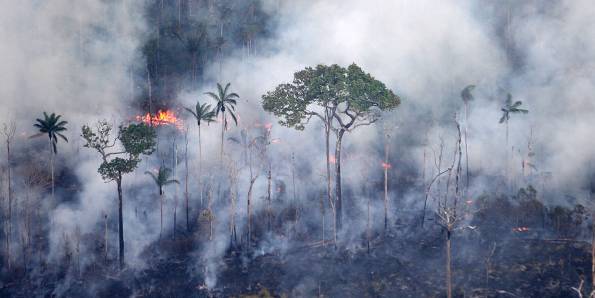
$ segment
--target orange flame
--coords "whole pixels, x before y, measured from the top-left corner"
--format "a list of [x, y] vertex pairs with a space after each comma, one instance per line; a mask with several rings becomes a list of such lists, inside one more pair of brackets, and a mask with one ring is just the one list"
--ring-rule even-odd
[[381, 164], [383, 169], [390, 169], [392, 167], [390, 163], [388, 163], [382, 162]]
[[150, 115], [150, 113], [140, 116], [136, 116], [136, 120], [145, 123], [149, 125], [157, 126], [168, 125], [173, 125], [179, 129], [183, 129], [183, 121], [177, 117], [173, 111], [169, 110], [163, 111], [159, 109], [156, 115]]

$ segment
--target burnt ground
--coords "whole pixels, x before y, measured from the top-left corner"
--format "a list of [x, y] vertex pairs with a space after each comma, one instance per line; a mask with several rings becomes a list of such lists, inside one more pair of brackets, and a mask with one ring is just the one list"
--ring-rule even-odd
[[[114, 265], [89, 267], [79, 274], [68, 266], [47, 266], [26, 275], [19, 271], [3, 276], [0, 293], [1, 297], [81, 297], [86, 296], [119, 297], [316, 297], [445, 297], [445, 258], [444, 233], [436, 227], [424, 230], [393, 231], [385, 236], [374, 237], [369, 253], [365, 243], [352, 244], [347, 248], [336, 248], [331, 244], [322, 247], [320, 242], [303, 243], [283, 252], [256, 254], [256, 247], [249, 252], [241, 247], [229, 250], [219, 265], [217, 286], [210, 291], [204, 288], [202, 267], [195, 254], [198, 243], [191, 237], [163, 241], [160, 246], [148, 248], [143, 257], [149, 260], [144, 269], [127, 269], [118, 273]], [[476, 231], [462, 230], [455, 233], [453, 240], [454, 293], [456, 297], [577, 297], [570, 287], [577, 287], [581, 272], [590, 277], [590, 243], [571, 239], [541, 239], [532, 233], [519, 233], [511, 232], [492, 241], [481, 238]], [[490, 255], [491, 265], [488, 273], [486, 259]]]

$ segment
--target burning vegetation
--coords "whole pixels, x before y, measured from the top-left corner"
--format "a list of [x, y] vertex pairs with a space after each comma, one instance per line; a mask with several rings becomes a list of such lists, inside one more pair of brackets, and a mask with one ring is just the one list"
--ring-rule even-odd
[[[117, 108], [142, 110], [139, 115], [127, 114], [94, 119], [67, 107], [52, 106], [49, 99], [42, 108], [61, 110], [60, 114], [37, 111], [14, 120], [0, 120], [0, 297], [535, 297], [595, 297], [595, 175], [580, 180], [581, 172], [556, 172], [546, 158], [558, 150], [587, 155], [582, 151], [546, 146], [545, 124], [535, 119], [544, 107], [531, 97], [551, 92], [550, 82], [586, 71], [577, 60], [558, 71], [534, 78], [533, 52], [544, 50], [548, 37], [538, 47], [520, 48], [520, 33], [509, 28], [534, 11], [548, 11], [559, 27], [570, 20], [560, 12], [577, 8], [567, 2], [560, 11], [509, 4], [501, 17], [491, 17], [498, 40], [449, 40], [445, 34], [479, 35], [471, 28], [445, 22], [448, 32], [439, 30], [441, 55], [449, 56], [475, 44], [494, 44], [498, 48], [490, 57], [510, 64], [492, 66], [483, 56], [450, 61], [436, 69], [450, 69], [442, 78], [434, 69], [423, 81], [393, 74], [372, 58], [385, 50], [386, 41], [403, 33], [365, 36], [381, 43], [363, 56], [344, 48], [354, 56], [333, 58], [334, 52], [295, 61], [360, 61], [374, 73], [357, 65], [317, 64], [290, 73], [286, 55], [282, 65], [255, 65], [277, 52], [263, 47], [276, 46], [277, 26], [287, 26], [285, 6], [292, 7], [292, 1], [142, 1], [143, 14], [131, 15], [135, 1], [121, 6], [110, 0], [74, 7], [49, 23], [73, 41], [58, 43], [79, 61], [59, 65], [87, 65], [98, 59], [103, 69], [106, 57], [95, 57], [105, 38], [132, 39], [124, 21], [113, 22], [116, 30], [97, 20], [97, 11], [85, 16], [81, 11], [97, 6], [106, 12], [126, 12], [126, 20], [144, 17], [138, 45], [127, 54], [136, 60], [121, 77], [130, 78], [129, 90], [117, 90], [117, 95], [130, 94], [130, 101], [118, 102]], [[399, 48], [425, 54], [398, 66], [436, 63], [431, 50], [414, 51], [419, 38], [425, 47], [424, 25], [412, 27], [416, 37], [399, 39]], [[308, 23], [319, 17], [319, 8], [327, 19], [329, 3], [309, 6]], [[548, 89], [523, 89], [534, 81], [547, 81]], [[43, 5], [34, 4], [36, 18], [51, 15]], [[568, 42], [565, 38], [560, 47], [553, 47], [556, 64]], [[573, 89], [586, 90], [587, 76], [580, 74], [581, 89], [566, 81]], [[531, 81], [518, 75], [519, 69], [531, 69]], [[501, 68], [508, 71], [504, 77], [491, 77], [491, 72]], [[467, 9], [456, 5], [454, 9], [437, 9], [442, 14]], [[488, 66], [490, 75], [473, 63], [475, 59]], [[571, 191], [560, 183], [579, 180]], [[380, 8], [396, 12], [394, 7], [380, 1]], [[91, 16], [93, 21], [86, 27], [78, 23]], [[349, 30], [349, 38], [357, 38], [359, 30]], [[329, 18], [314, 28], [349, 26], [326, 26]], [[78, 81], [65, 87], [92, 85]], [[424, 102], [436, 94], [441, 102]], [[104, 94], [97, 92], [77, 91], [71, 94]], [[485, 14], [500, 10], [492, 4]], [[26, 18], [36, 28], [46, 27]], [[291, 53], [302, 51], [292, 43]], [[410, 22], [406, 13], [397, 18]], [[584, 123], [571, 129], [586, 129]], [[232, 81], [213, 82], [214, 78]]]

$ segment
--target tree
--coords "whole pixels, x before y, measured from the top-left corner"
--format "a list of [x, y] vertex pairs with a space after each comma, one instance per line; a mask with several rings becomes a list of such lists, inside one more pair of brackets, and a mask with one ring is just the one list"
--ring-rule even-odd
[[163, 232], [163, 214], [164, 192], [164, 186], [175, 183], [179, 185], [179, 181], [174, 179], [170, 179], [172, 173], [171, 169], [168, 168], [162, 165], [160, 166], [156, 175], [152, 172], [148, 171], [144, 172], [151, 177], [155, 184], [158, 188], [160, 199], [160, 240]]
[[[86, 142], [83, 147], [94, 149], [100, 154], [102, 161], [98, 171], [101, 176], [106, 182], [115, 181], [117, 185], [118, 199], [119, 243], [119, 258], [120, 268], [124, 267], [124, 243], [123, 220], [123, 206], [122, 183], [123, 174], [134, 172], [141, 160], [139, 155], [150, 155], [155, 151], [156, 139], [156, 133], [153, 127], [143, 123], [135, 124], [130, 124], [127, 126], [120, 125], [118, 135], [114, 137], [111, 135], [112, 125], [103, 119], [97, 123], [95, 130], [91, 129], [87, 124], [82, 126], [82, 136]], [[119, 139], [120, 146], [116, 146]]]
[[508, 92], [507, 98], [501, 110], [503, 113], [498, 123], [505, 123], [506, 131], [506, 161], [506, 176], [508, 180], [509, 162], [508, 152], [509, 132], [509, 122], [511, 114], [526, 114], [530, 111], [520, 108], [522, 101], [518, 101], [512, 102], [512, 95]]
[[215, 121], [215, 117], [216, 115], [215, 111], [211, 109], [211, 105], [205, 103], [201, 104], [197, 101], [196, 105], [194, 110], [189, 108], [185, 108], [188, 112], [192, 114], [197, 123], [199, 136], [198, 141], [199, 139], [199, 185], [201, 185], [200, 194], [201, 208], [203, 203], [203, 193], [201, 179], [202, 181], [202, 154], [201, 131], [201, 123], [205, 122], [208, 124], [211, 122]]
[[467, 132], [469, 124], [469, 104], [474, 98], [471, 92], [475, 89], [475, 85], [467, 85], [461, 92], [461, 98], [464, 104], [465, 112], [465, 126], [464, 130], [465, 146], [465, 150], [466, 162], [465, 160], [466, 168], [466, 186], [468, 190], [469, 184], [469, 169], [468, 146], [468, 139]]
[[6, 158], [7, 158], [8, 198], [8, 229], [6, 237], [6, 243], [7, 263], [9, 271], [11, 267], [11, 258], [10, 243], [12, 236], [12, 203], [13, 199], [12, 192], [12, 182], [11, 147], [11, 143], [14, 138], [16, 130], [16, 125], [14, 121], [3, 124], [2, 133], [5, 139], [7, 151]]
[[229, 92], [230, 83], [227, 83], [224, 89], [221, 84], [217, 83], [217, 93], [211, 92], [204, 93], [208, 95], [217, 102], [215, 108], [215, 116], [218, 117], [220, 112], [222, 115], [221, 145], [220, 155], [222, 160], [224, 148], [224, 133], [227, 128], [227, 121], [226, 112], [230, 115], [236, 125], [237, 125], [237, 119], [235, 113], [235, 107], [239, 98], [238, 94], [233, 92]]
[[69, 122], [65, 121], [60, 121], [61, 115], [57, 115], [54, 113], [48, 116], [47, 112], [43, 112], [44, 117], [43, 119], [37, 118], [36, 120], [37, 122], [33, 126], [39, 129], [39, 133], [33, 136], [34, 137], [40, 136], [46, 134], [48, 135], [50, 148], [50, 166], [51, 178], [52, 200], [54, 197], [55, 190], [54, 167], [54, 155], [57, 154], [57, 147], [58, 137], [62, 138], [66, 143], [69, 140], [62, 133], [68, 129], [64, 126]]
[[[280, 85], [263, 96], [263, 106], [265, 110], [271, 112], [280, 119], [279, 124], [302, 130], [313, 116], [318, 118], [324, 123], [325, 129], [327, 164], [327, 189], [329, 200], [335, 212], [335, 219], [337, 228], [341, 227], [342, 212], [341, 169], [341, 156], [342, 140], [345, 133], [350, 132], [358, 127], [371, 124], [379, 120], [379, 111], [395, 109], [400, 103], [400, 98], [390, 90], [382, 83], [363, 71], [359, 66], [353, 64], [346, 68], [336, 65], [319, 65], [315, 68], [309, 67], [294, 74], [294, 79], [292, 83]], [[335, 153], [335, 203], [330, 197], [330, 177], [329, 134], [330, 130], [336, 134]]]

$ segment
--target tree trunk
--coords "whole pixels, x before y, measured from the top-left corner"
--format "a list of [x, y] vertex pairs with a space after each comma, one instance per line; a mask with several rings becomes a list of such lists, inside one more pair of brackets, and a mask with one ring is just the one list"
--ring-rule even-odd
[[160, 198], [160, 235], [159, 239], [163, 238], [162, 237], [163, 231], [163, 202], [163, 192], [161, 188], [160, 188], [159, 192]]
[[446, 274], [447, 292], [447, 296], [448, 298], [452, 298], [452, 282], [451, 261], [451, 232], [448, 228], [447, 230], [446, 249]]
[[105, 254], [104, 256], [106, 264], [108, 260], [108, 216], [107, 214], [108, 213], [104, 214], [105, 226], [105, 233], [104, 238], [105, 236], [104, 243], [105, 248], [104, 253]]
[[271, 197], [272, 177], [271, 165], [269, 162], [269, 166], [267, 178], [268, 183], [267, 194], [267, 207], [268, 229], [269, 233], [271, 231], [272, 221], [272, 214], [271, 201]]
[[[327, 185], [327, 198], [331, 208], [333, 212], [333, 227], [334, 239], [336, 242], [336, 217], [334, 216], [335, 212], [335, 206], [332, 200], [331, 185], [331, 177], [330, 154], [330, 123], [325, 123], [325, 145], [326, 163]], [[328, 112], [326, 112], [326, 118], [328, 118]], [[323, 213], [323, 220], [324, 218], [324, 211]]]
[[11, 270], [11, 258], [10, 241], [12, 238], [12, 199], [11, 176], [10, 143], [9, 136], [7, 136], [7, 142], [6, 140], [7, 148], [7, 164], [8, 186], [8, 223], [7, 246], [7, 259], [8, 269]]
[[203, 190], [202, 175], [202, 152], [201, 133], [201, 128], [200, 124], [198, 125], [199, 137], [199, 180], [200, 201], [200, 206], [202, 209], [203, 205], [203, 194], [204, 188]]
[[186, 224], [187, 232], [191, 231], [190, 230], [189, 217], [189, 198], [188, 181], [189, 177], [188, 158], [188, 131], [186, 128], [185, 137], [185, 152], [184, 156], [185, 162], [185, 192], [186, 214]]
[[225, 120], [225, 112], [223, 112], [221, 122], [222, 120], [221, 138], [220, 159], [222, 163], [223, 160], [224, 144]]
[[122, 186], [122, 177], [121, 173], [118, 173], [118, 177], [116, 181], [117, 183], [118, 194], [119, 210], [118, 216], [119, 220], [119, 261], [120, 269], [123, 269], [124, 265], [124, 241], [123, 218], [123, 209]]
[[505, 152], [505, 156], [506, 160], [505, 165], [505, 176], [507, 189], [509, 190], [509, 157], [508, 150], [509, 136], [509, 132], [508, 121], [507, 119], [505, 124], [506, 126], [506, 138], [505, 147], [506, 145]]
[[50, 163], [51, 181], [52, 201], [54, 201], [55, 195], [54, 197], [55, 192], [55, 188], [54, 171], [54, 153], [52, 144], [52, 140], [50, 137]]
[[384, 230], [385, 234], [388, 228], [388, 177], [388, 173], [389, 163], [388, 158], [389, 144], [389, 140], [386, 140], [385, 147], [385, 154], [384, 175]]
[[335, 175], [336, 187], [335, 191], [336, 197], [336, 222], [337, 230], [340, 230], [342, 226], [342, 204], [341, 181], [341, 148], [342, 138], [344, 134], [345, 130], [341, 129], [338, 133], [335, 152], [336, 168], [336, 177]]
[[469, 103], [465, 102], [465, 118], [466, 116], [465, 123], [465, 128], [464, 132], [465, 142], [465, 146], [466, 166], [466, 191], [465, 193], [466, 195], [469, 187], [469, 164], [468, 145], [467, 131], [469, 122], [468, 119], [469, 119], [468, 114], [468, 104]]

